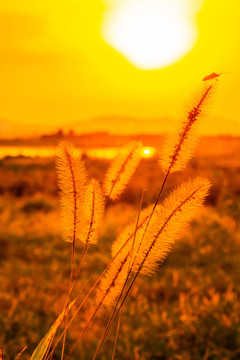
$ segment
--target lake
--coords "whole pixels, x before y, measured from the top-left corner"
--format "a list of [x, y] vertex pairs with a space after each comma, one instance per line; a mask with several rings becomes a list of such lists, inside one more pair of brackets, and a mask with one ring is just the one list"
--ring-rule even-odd
[[[37, 157], [44, 157], [42, 158], [51, 157], [56, 157], [57, 147], [29, 146], [30, 147], [24, 146], [0, 146], [0, 159], [1, 159], [7, 156], [18, 157], [16, 156]], [[111, 159], [117, 156], [119, 152], [119, 148], [110, 147], [108, 148], [97, 148], [81, 149], [77, 149], [80, 155], [84, 154], [92, 158], [107, 159]], [[142, 157], [147, 158], [151, 157], [155, 154], [156, 150], [154, 147], [144, 147], [140, 150]]]

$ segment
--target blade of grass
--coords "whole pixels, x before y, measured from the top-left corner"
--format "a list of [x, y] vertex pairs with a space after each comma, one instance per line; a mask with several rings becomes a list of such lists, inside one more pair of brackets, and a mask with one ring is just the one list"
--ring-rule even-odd
[[[93, 291], [104, 275], [112, 263], [121, 251], [122, 249], [121, 247], [118, 252], [116, 254], [111, 260], [103, 271], [99, 276], [80, 304], [73, 315], [68, 324], [67, 328], [67, 330], [70, 325], [87, 300], [90, 295]], [[64, 334], [65, 330], [64, 330], [57, 340], [50, 354], [47, 358], [47, 360], [51, 360], [49, 359], [53, 356], [54, 350], [55, 350], [57, 345], [61, 339]]]
[[[81, 270], [82, 265], [84, 260], [87, 253], [88, 245], [87, 241], [82, 252], [82, 254], [78, 268], [76, 273], [74, 277], [73, 273], [74, 275], [74, 264], [72, 261], [71, 274], [69, 286], [69, 289], [67, 301], [66, 311], [64, 316], [66, 316], [65, 326], [63, 342], [62, 346], [61, 359], [62, 360], [63, 360], [64, 353], [65, 347], [66, 338], [68, 325], [69, 315], [69, 307], [68, 307], [70, 300], [77, 278], [78, 277]], [[74, 258], [74, 254], [73, 252], [73, 256]], [[74, 252], [74, 247], [73, 250]]]
[[[63, 310], [62, 312], [46, 334], [38, 345], [31, 357], [30, 360], [42, 360], [45, 354], [48, 349], [50, 341], [52, 340], [55, 335], [57, 330], [61, 323], [64, 315], [64, 314]], [[69, 306], [69, 310], [74, 305], [75, 301], [74, 299]]]

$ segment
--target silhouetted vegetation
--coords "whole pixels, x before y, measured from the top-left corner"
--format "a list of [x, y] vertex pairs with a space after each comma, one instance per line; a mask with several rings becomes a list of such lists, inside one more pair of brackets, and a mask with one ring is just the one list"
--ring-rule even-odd
[[[137, 359], [238, 359], [240, 355], [239, 331], [240, 295], [239, 277], [240, 249], [239, 227], [240, 193], [239, 143], [234, 139], [203, 139], [194, 158], [185, 172], [172, 174], [165, 191], [165, 195], [178, 183], [198, 175], [205, 175], [212, 181], [213, 187], [207, 201], [207, 205], [176, 244], [173, 251], [156, 275], [148, 279], [138, 279], [123, 311], [116, 358]], [[62, 309], [68, 288], [69, 272], [70, 246], [62, 240], [57, 197], [57, 180], [54, 165], [54, 159], [6, 158], [1, 161], [0, 174], [1, 178], [0, 215], [1, 227], [0, 244], [1, 248], [0, 295], [0, 341], [5, 359], [13, 359], [25, 345], [29, 346], [20, 359], [28, 359], [39, 341], [47, 331]], [[126, 191], [120, 198], [120, 203], [109, 203], [104, 227], [101, 232], [99, 244], [91, 247], [82, 270], [82, 275], [74, 293], [83, 296], [86, 290], [109, 261], [111, 244], [123, 227], [135, 217], [143, 186], [147, 190], [144, 200], [144, 207], [152, 203], [164, 175], [157, 165], [157, 157], [142, 160]], [[99, 314], [94, 325], [84, 338], [73, 358], [86, 359], [93, 353], [106, 320], [106, 312], [104, 308]], [[102, 180], [110, 161], [85, 158], [86, 166], [90, 175]], [[67, 346], [71, 347], [78, 334], [79, 322], [86, 321], [94, 306], [95, 298], [93, 298], [77, 319], [70, 330]], [[114, 334], [113, 330], [103, 347], [101, 358], [110, 359]], [[213, 146], [218, 141], [218, 147]], [[79, 250], [75, 256], [80, 256]], [[60, 358], [59, 352], [55, 358]]]

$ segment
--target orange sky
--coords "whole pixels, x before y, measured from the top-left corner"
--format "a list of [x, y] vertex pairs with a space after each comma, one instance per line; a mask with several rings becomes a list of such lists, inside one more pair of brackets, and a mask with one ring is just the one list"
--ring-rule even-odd
[[[191, 31], [195, 30], [197, 37], [188, 52], [182, 55], [170, 65], [155, 69], [140, 69], [116, 49], [103, 34], [104, 23], [114, 14], [118, 14], [119, 0], [92, 0], [88, 1], [78, 0], [0, 0], [0, 137], [5, 137], [38, 134], [62, 128], [66, 130], [73, 128], [78, 132], [88, 130], [106, 130], [107, 125], [113, 116], [115, 123], [109, 130], [117, 132], [137, 132], [146, 128], [146, 132], [161, 132], [173, 128], [177, 117], [181, 114], [182, 104], [201, 83], [202, 78], [212, 72], [230, 72], [222, 75], [215, 101], [211, 106], [211, 111], [201, 126], [201, 133], [212, 134], [222, 133], [233, 134], [240, 134], [240, 120], [239, 95], [240, 69], [239, 65], [240, 51], [239, 43], [240, 35], [239, 19], [240, 15], [240, 2], [233, 0], [224, 1], [214, 0], [181, 0], [185, 5]], [[123, 127], [121, 117], [139, 119], [139, 130], [136, 121]], [[146, 34], [147, 41], [139, 40], [140, 51], [144, 49], [151, 35]], [[160, 36], [155, 35], [152, 40], [159, 46]], [[154, 126], [148, 126], [147, 119], [154, 121]], [[135, 2], [144, 2], [144, 0], [120, 0]], [[147, 0], [153, 4], [160, 0]], [[99, 119], [91, 123], [90, 119]], [[144, 38], [144, 32], [139, 34]], [[102, 121], [106, 117], [110, 120]]]

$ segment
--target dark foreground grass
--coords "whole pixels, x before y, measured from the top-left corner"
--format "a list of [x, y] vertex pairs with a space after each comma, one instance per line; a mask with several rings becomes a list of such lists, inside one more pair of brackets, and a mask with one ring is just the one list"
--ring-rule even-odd
[[[138, 279], [123, 309], [116, 359], [187, 359], [240, 359], [240, 326], [239, 322], [240, 306], [240, 238], [239, 231], [240, 167], [237, 161], [237, 153], [225, 158], [214, 153], [206, 160], [201, 150], [185, 174], [176, 174], [171, 177], [168, 185], [167, 192], [177, 183], [190, 176], [207, 175], [214, 184], [206, 206], [177, 243], [165, 263], [153, 277]], [[14, 359], [16, 355], [25, 345], [29, 346], [21, 358], [28, 359], [36, 346], [58, 315], [64, 303], [68, 286], [71, 244], [64, 242], [61, 236], [57, 200], [56, 178], [53, 160], [17, 159], [6, 159], [1, 161], [1, 180], [0, 213], [0, 341], [5, 359]], [[83, 298], [86, 291], [110, 259], [110, 246], [116, 235], [135, 215], [142, 187], [147, 189], [144, 205], [149, 204], [155, 196], [163, 175], [155, 158], [143, 162], [131, 182], [126, 192], [118, 203], [109, 205], [99, 244], [90, 248], [75, 294]], [[103, 309], [79, 345], [73, 359], [91, 359], [108, 318], [109, 310]], [[67, 342], [67, 349], [79, 335], [79, 330], [94, 307], [95, 301], [94, 295], [86, 305], [70, 330]], [[109, 162], [86, 159], [89, 173], [101, 179]], [[111, 332], [99, 355], [100, 359], [110, 359], [113, 345], [114, 331]], [[60, 353], [57, 353], [55, 359], [60, 359]], [[81, 257], [79, 248], [77, 256]]]

